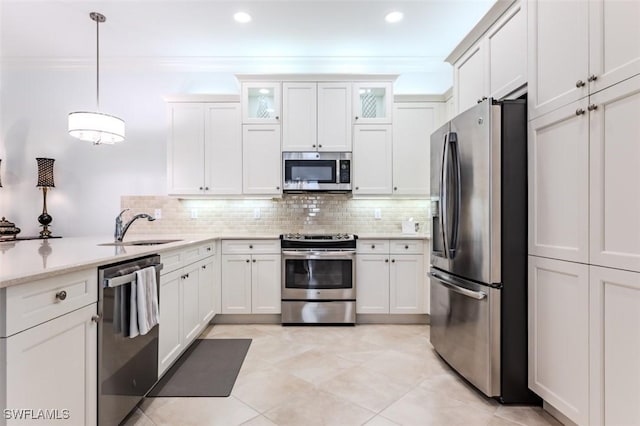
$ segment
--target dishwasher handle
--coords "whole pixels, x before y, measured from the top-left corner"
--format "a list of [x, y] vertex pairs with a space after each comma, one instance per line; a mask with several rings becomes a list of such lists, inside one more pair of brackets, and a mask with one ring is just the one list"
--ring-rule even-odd
[[472, 298], [477, 300], [481, 300], [487, 298], [487, 293], [480, 291], [475, 291], [467, 289], [458, 285], [452, 280], [433, 272], [429, 272], [428, 276], [438, 281], [443, 285], [452, 291], [461, 295]]
[[[113, 288], [136, 281], [136, 271], [128, 274], [111, 278], [104, 279], [104, 288]], [[157, 273], [158, 272], [163, 269], [163, 263], [148, 265], [155, 268]]]

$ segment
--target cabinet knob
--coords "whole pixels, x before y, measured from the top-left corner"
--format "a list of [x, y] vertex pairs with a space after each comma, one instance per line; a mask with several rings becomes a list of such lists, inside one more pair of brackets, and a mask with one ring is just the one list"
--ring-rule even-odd
[[314, 148], [316, 148], [316, 145], [314, 144], [311, 146]]
[[598, 108], [597, 104], [590, 104], [587, 109], [590, 111], [593, 111], [597, 109]]
[[577, 80], [579, 81], [576, 81], [575, 86], [578, 88], [584, 87], [587, 84], [583, 81], [581, 80]]
[[199, 190], [203, 190], [204, 189], [201, 185], [201, 187], [199, 187]]
[[205, 269], [208, 267], [206, 265], [201, 265], [203, 266], [200, 268]]
[[359, 187], [354, 188], [357, 190], [359, 190]]
[[399, 189], [396, 187], [393, 188], [395, 192], [396, 191]]
[[404, 248], [407, 249], [410, 247], [407, 245], [405, 245]]
[[591, 82], [596, 81], [598, 79], [597, 75], [593, 74], [589, 76], [588, 81]]
[[371, 246], [371, 249], [375, 249], [375, 245], [373, 243]]
[[210, 252], [211, 251], [211, 247], [207, 247], [206, 250], [206, 251]]
[[321, 148], [322, 148], [322, 144], [319, 144], [318, 147]]
[[249, 248], [252, 249], [253, 247], [253, 245], [249, 245]]
[[389, 261], [389, 259], [385, 259], [385, 263], [388, 263]]
[[275, 119], [278, 120], [279, 120], [279, 116], [275, 116]]
[[276, 190], [280, 190], [280, 187], [278, 186], [276, 186]]
[[394, 263], [395, 263], [395, 259], [392, 259], [391, 262]]
[[585, 110], [582, 108], [578, 108], [577, 110], [576, 108], [575, 114], [578, 116], [585, 114]]
[[209, 188], [208, 186], [204, 188], [206, 189], [204, 190], [207, 190], [208, 192]]
[[64, 301], [67, 297], [67, 292], [63, 290], [58, 292], [57, 292], [55, 296], [57, 300]]
[[250, 263], [250, 260], [248, 259], [246, 259], [246, 263]]
[[187, 273], [185, 277], [188, 278], [189, 278], [189, 273]]
[[252, 262], [255, 263], [256, 263], [256, 259], [253, 259]]
[[91, 321], [95, 323], [98, 323], [101, 319], [101, 315], [94, 315], [93, 317], [92, 315]]
[[356, 115], [355, 120], [358, 120], [360, 118], [357, 116]]
[[186, 279], [186, 275], [182, 275], [180, 278], [183, 280]]

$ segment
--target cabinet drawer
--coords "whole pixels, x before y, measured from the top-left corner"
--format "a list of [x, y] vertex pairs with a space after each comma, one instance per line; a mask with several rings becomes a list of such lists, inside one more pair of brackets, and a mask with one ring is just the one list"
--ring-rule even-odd
[[97, 301], [98, 286], [97, 279], [97, 270], [92, 268], [58, 276], [35, 281], [25, 284], [13, 286], [6, 288], [6, 306], [2, 307], [6, 314], [5, 330], [0, 330], [0, 337], [6, 337], [70, 312]]
[[183, 251], [183, 264], [186, 265], [203, 259], [215, 253], [215, 242], [212, 242], [201, 245], [187, 248]]
[[357, 241], [357, 245], [356, 252], [363, 254], [389, 254], [389, 240], [372, 240], [368, 239], [364, 240], [360, 239]]
[[424, 250], [424, 241], [419, 239], [415, 240], [390, 240], [390, 254], [423, 254]]
[[222, 254], [252, 254], [256, 253], [263, 254], [279, 254], [281, 250], [280, 244], [280, 240], [222, 240]]
[[163, 265], [163, 269], [161, 271], [161, 275], [165, 275], [182, 267], [183, 265], [183, 251], [181, 250], [169, 251], [171, 252], [160, 253], [161, 261]]

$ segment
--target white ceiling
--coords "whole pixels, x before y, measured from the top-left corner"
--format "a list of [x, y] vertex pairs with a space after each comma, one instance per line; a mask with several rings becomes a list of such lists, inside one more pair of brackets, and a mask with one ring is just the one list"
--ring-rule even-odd
[[[271, 1], [175, 0], [0, 0], [0, 52], [4, 60], [95, 61], [95, 24], [87, 15], [92, 11], [102, 12], [108, 20], [100, 26], [101, 58], [105, 60], [170, 61], [190, 62], [202, 66], [224, 65], [229, 69], [248, 63], [279, 64], [272, 72], [291, 72], [304, 63], [306, 73], [317, 66], [317, 72], [350, 71], [335, 65], [351, 67], [351, 72], [421, 73], [442, 71], [442, 61], [492, 5], [494, 0], [351, 1], [309, 0]], [[396, 24], [384, 22], [384, 15], [393, 9], [404, 12], [404, 20]], [[254, 21], [243, 25], [235, 22], [231, 15], [240, 10], [251, 13]], [[237, 72], [256, 71], [245, 68]]]

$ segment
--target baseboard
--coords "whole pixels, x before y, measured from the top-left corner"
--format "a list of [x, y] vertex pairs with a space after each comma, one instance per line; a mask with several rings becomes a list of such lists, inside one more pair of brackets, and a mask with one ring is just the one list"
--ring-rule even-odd
[[427, 314], [356, 314], [356, 324], [430, 324], [430, 316]]

